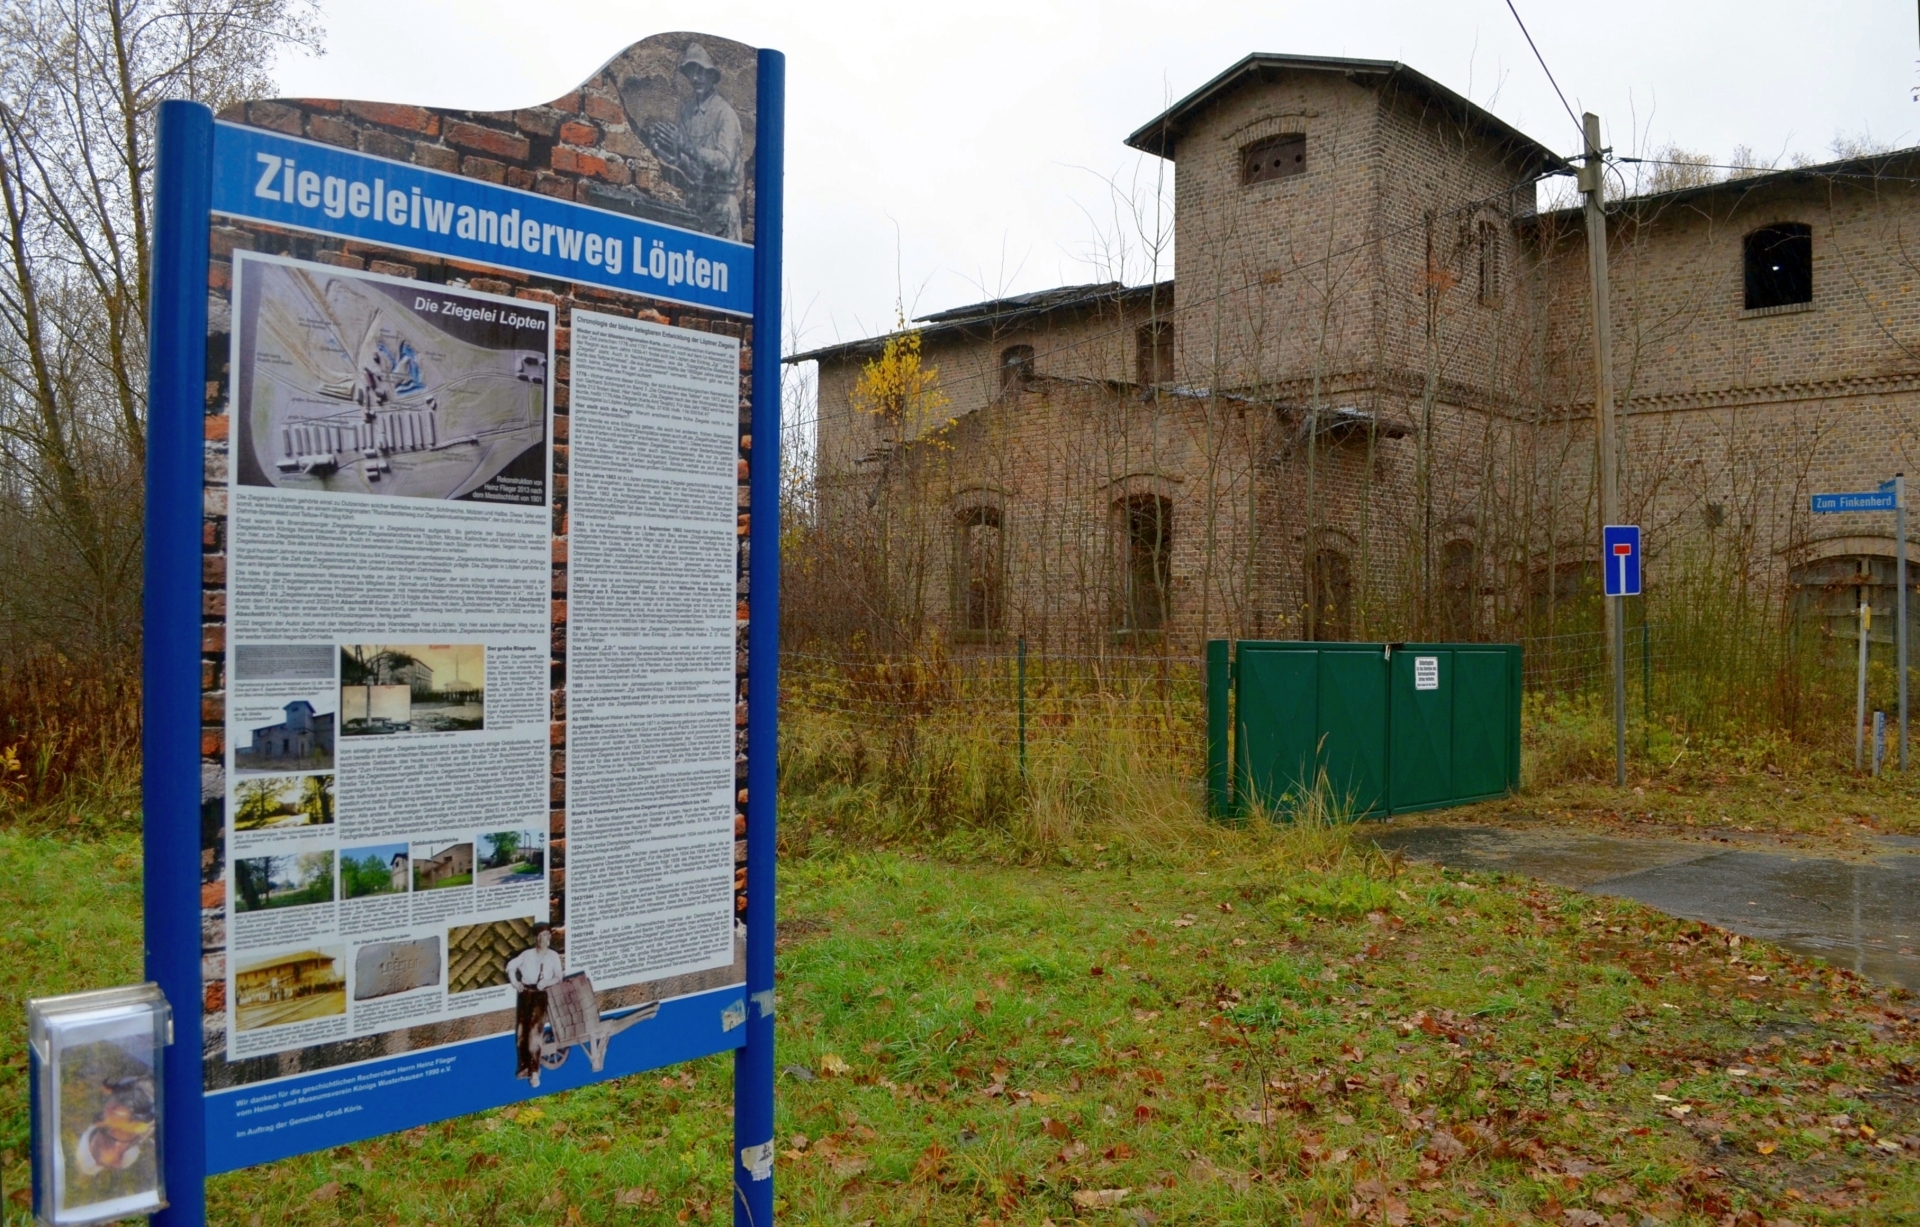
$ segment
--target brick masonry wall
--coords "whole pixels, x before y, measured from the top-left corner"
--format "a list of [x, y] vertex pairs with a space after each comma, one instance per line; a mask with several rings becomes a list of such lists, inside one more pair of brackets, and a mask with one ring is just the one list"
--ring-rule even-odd
[[[1721, 531], [1748, 551], [1748, 563], [1765, 579], [1784, 582], [1798, 566], [1824, 557], [1893, 554], [1891, 517], [1882, 515], [1809, 516], [1806, 497], [1814, 491], [1864, 489], [1920, 461], [1920, 320], [1911, 305], [1916, 269], [1908, 237], [1920, 228], [1920, 199], [1905, 161], [1888, 165], [1886, 178], [1848, 177], [1732, 186], [1707, 196], [1616, 204], [1608, 232], [1615, 381], [1624, 409], [1623, 513], [1651, 529], [1649, 557]], [[1592, 415], [1591, 335], [1584, 234], [1576, 219], [1551, 218], [1529, 238], [1539, 297], [1560, 307], [1548, 313], [1546, 400], [1553, 410], [1583, 418]], [[1761, 314], [1744, 310], [1742, 240], [1757, 226], [1784, 221], [1803, 222], [1813, 231], [1813, 302], [1803, 309]], [[1587, 466], [1575, 462], [1565, 479], [1584, 485]]]
[[[338, 239], [215, 216], [211, 243], [203, 583], [203, 755], [210, 766], [224, 765], [227, 496], [230, 430], [229, 334], [233, 252], [249, 250], [544, 303], [556, 308], [553, 463], [551, 748], [549, 850], [556, 945], [564, 949], [566, 910], [566, 724], [568, 367], [571, 312], [577, 307], [741, 339], [737, 533], [741, 544], [737, 575], [735, 913], [745, 910], [747, 631], [749, 612], [746, 539], [750, 524], [752, 327], [747, 320], [693, 307], [370, 243]], [[223, 113], [222, 118], [481, 180], [664, 220], [686, 220], [679, 193], [632, 129], [621, 96], [623, 86], [670, 81], [685, 38], [668, 36], [636, 44], [580, 89], [548, 104], [504, 113], [451, 111], [390, 104], [305, 99], [250, 102]], [[224, 906], [210, 909], [204, 929], [209, 1018], [206, 1048], [208, 1087], [233, 1085], [512, 1029], [512, 1012], [476, 1016], [234, 1063], [225, 1062], [225, 1034], [215, 1026], [225, 975]], [[723, 74], [721, 89], [736, 101], [747, 136], [750, 168], [754, 62], [749, 49], [716, 42], [706, 45]], [[734, 980], [737, 967], [601, 994], [610, 1003], [697, 991]], [[215, 849], [210, 862], [225, 871], [224, 849]]]

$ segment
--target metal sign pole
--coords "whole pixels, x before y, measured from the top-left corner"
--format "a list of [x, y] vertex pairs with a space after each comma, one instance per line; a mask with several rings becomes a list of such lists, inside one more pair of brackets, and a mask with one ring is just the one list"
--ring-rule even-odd
[[1899, 766], [1904, 773], [1908, 766], [1909, 731], [1908, 682], [1908, 619], [1906, 510], [1904, 494], [1904, 473], [1899, 473], [1894, 478], [1897, 562], [1897, 625], [1896, 629], [1899, 715]]
[[1616, 747], [1616, 785], [1624, 789], [1627, 781], [1626, 760], [1626, 699], [1624, 673], [1624, 634], [1625, 596], [1612, 597], [1615, 604], [1613, 627], [1615, 634], [1613, 658]]
[[737, 1227], [770, 1227], [774, 1220], [775, 985], [775, 891], [779, 590], [781, 395], [780, 373], [784, 150], [785, 56], [764, 48], [758, 52], [754, 319], [749, 544], [749, 622], [747, 899], [746, 1040], [735, 1059], [735, 1104], [734, 1221]]
[[1863, 572], [1858, 611], [1859, 631], [1855, 734], [1855, 769], [1860, 771], [1864, 762], [1864, 750], [1871, 608], [1865, 581], [1866, 577]]
[[1627, 781], [1626, 756], [1626, 697], [1624, 656], [1625, 644], [1625, 598], [1641, 594], [1643, 577], [1642, 538], [1638, 526], [1609, 524], [1602, 527], [1603, 588], [1604, 607], [1610, 615], [1606, 639], [1612, 658], [1615, 727], [1616, 785], [1624, 789]]
[[162, 1072], [172, 1097], [163, 1156], [169, 1205], [152, 1218], [156, 1227], [204, 1227], [207, 1160], [206, 1114], [203, 1104], [203, 973], [201, 963], [201, 779], [202, 515], [204, 491], [207, 277], [214, 118], [206, 106], [171, 100], [159, 105], [153, 293], [149, 350], [149, 403], [145, 541], [143, 741], [146, 972], [174, 1008], [179, 1040], [165, 1049]]

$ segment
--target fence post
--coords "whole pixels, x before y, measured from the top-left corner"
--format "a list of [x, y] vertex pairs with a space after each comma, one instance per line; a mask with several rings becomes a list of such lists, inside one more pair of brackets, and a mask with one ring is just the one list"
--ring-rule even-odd
[[1027, 779], [1027, 730], [1026, 707], [1026, 674], [1027, 642], [1023, 636], [1017, 640], [1017, 707], [1019, 772], [1023, 781]]
[[1229, 791], [1229, 641], [1222, 639], [1207, 641], [1205, 699], [1207, 710], [1207, 805], [1209, 816], [1217, 820], [1225, 820], [1231, 815], [1231, 799]]
[[1650, 758], [1650, 739], [1651, 717], [1650, 621], [1646, 618], [1643, 606], [1642, 639], [1641, 649], [1643, 678], [1643, 757]]

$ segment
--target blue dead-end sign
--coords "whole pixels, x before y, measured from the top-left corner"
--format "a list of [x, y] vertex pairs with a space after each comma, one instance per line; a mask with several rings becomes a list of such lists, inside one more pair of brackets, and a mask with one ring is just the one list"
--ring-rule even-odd
[[1603, 570], [1605, 596], [1635, 596], [1641, 594], [1641, 529], [1633, 525], [1609, 525], [1603, 527]]

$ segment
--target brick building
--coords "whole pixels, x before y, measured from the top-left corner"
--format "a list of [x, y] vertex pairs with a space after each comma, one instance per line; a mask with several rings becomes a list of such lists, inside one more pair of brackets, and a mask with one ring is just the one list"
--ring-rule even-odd
[[[1337, 638], [1514, 635], [1575, 615], [1595, 583], [1592, 339], [1585, 234], [1578, 209], [1540, 209], [1541, 184], [1572, 169], [1553, 149], [1401, 63], [1254, 54], [1137, 129], [1127, 144], [1173, 162], [1176, 279], [1151, 286], [1083, 285], [981, 303], [917, 320], [922, 362], [938, 370], [939, 395], [879, 405], [856, 389], [887, 337], [831, 346], [788, 359], [818, 362], [817, 523], [840, 608], [908, 628], [936, 626], [959, 642], [1019, 634], [1060, 645], [1229, 634]], [[1905, 227], [1920, 224], [1919, 150], [1772, 172], [1609, 202], [1612, 314], [1625, 515], [1649, 530], [1650, 579], [1731, 558], [1739, 574], [1820, 601], [1865, 565], [1889, 608], [1893, 544], [1888, 516], [1806, 516], [1808, 491], [1864, 488], [1903, 467], [1920, 407], [1920, 315], [1911, 308], [1916, 269]]]

